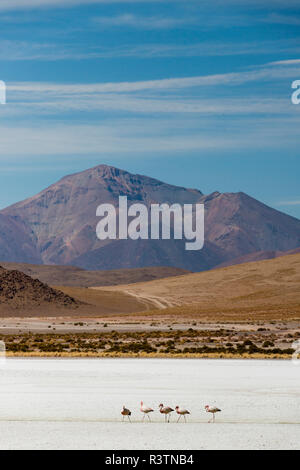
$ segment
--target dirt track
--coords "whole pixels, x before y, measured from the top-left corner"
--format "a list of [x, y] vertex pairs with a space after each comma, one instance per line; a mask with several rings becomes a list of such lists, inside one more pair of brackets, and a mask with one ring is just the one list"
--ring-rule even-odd
[[139, 301], [143, 303], [144, 303], [147, 308], [147, 310], [155, 308], [162, 309], [175, 306], [179, 303], [171, 302], [168, 300], [161, 297], [151, 295], [146, 295], [141, 293], [137, 293], [129, 290], [124, 290], [124, 294], [125, 293], [132, 296]]
[[144, 304], [148, 311], [154, 309], [158, 311], [163, 309], [166, 316], [198, 318], [203, 321], [212, 320], [225, 320], [246, 321], [258, 319], [277, 319], [288, 320], [300, 318], [300, 292], [299, 288], [300, 276], [300, 254], [294, 254], [275, 259], [243, 264], [204, 272], [140, 283], [107, 287], [105, 289], [116, 294], [126, 293]]

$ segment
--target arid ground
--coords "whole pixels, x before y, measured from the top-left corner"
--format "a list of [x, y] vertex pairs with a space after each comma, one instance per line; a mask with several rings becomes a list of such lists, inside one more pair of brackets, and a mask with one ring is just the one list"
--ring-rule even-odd
[[[6, 342], [8, 354], [17, 355], [130, 356], [154, 356], [237, 357], [291, 357], [293, 345], [300, 337], [300, 253], [274, 259], [243, 264], [200, 273], [191, 273], [147, 281], [108, 286], [81, 287], [73, 286], [52, 286], [51, 300], [54, 294], [55, 302], [28, 303], [21, 310], [19, 294], [18, 305], [1, 303], [0, 338]], [[145, 271], [130, 276], [143, 279]], [[48, 289], [39, 285], [42, 293]], [[25, 281], [26, 291], [29, 280], [25, 277]], [[159, 274], [148, 271], [150, 276]], [[108, 271], [108, 280], [113, 275]], [[58, 302], [62, 297], [63, 305]], [[75, 303], [68, 300], [74, 299]]]
[[[155, 308], [148, 311], [148, 315], [175, 318], [192, 318], [201, 321], [242, 321], [251, 322], [257, 320], [300, 320], [300, 254], [294, 254], [274, 259], [244, 264], [176, 277], [124, 286], [113, 286], [108, 289], [112, 292], [121, 292], [132, 295], [139, 301], [144, 301], [148, 306], [152, 303]], [[103, 291], [102, 287], [96, 290]]]

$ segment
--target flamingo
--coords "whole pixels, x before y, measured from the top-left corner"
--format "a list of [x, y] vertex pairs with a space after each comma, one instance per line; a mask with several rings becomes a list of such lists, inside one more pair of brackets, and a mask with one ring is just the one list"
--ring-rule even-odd
[[[208, 405], [205, 406], [206, 412], [211, 413], [212, 413], [213, 417], [212, 419], [214, 423], [215, 421], [215, 415], [217, 412], [221, 412], [221, 410], [219, 408], [215, 407], [211, 407]], [[209, 420], [209, 424], [211, 421], [212, 420]]]
[[185, 423], [186, 421], [186, 415], [191, 413], [186, 409], [183, 409], [181, 408], [177, 405], [175, 408], [176, 412], [179, 416], [179, 417], [177, 421], [177, 423], [178, 423], [181, 417], [184, 416]]
[[142, 400], [140, 404], [141, 404], [140, 411], [144, 414], [142, 420], [143, 422], [145, 417], [147, 414], [147, 416], [150, 422], [151, 420], [149, 414], [150, 413], [154, 411], [152, 408], [144, 406], [144, 404]]
[[[160, 413], [165, 415], [165, 422], [170, 422], [170, 412], [171, 414], [174, 410], [173, 408], [166, 406], [165, 406], [162, 404], [159, 405]], [[168, 420], [167, 418], [168, 416]]]
[[131, 417], [131, 411], [124, 406], [126, 405], [123, 405], [123, 410], [122, 408], [121, 415], [123, 416], [122, 421], [124, 421], [125, 416], [127, 416], [129, 421], [131, 422], [130, 415]]

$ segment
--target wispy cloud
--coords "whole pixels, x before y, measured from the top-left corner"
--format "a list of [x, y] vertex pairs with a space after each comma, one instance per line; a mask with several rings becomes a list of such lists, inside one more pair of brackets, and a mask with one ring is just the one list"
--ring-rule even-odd
[[122, 14], [124, 15], [105, 17], [99, 17], [93, 18], [94, 22], [103, 28], [118, 27], [132, 28], [148, 30], [157, 29], [173, 29], [185, 25], [189, 24], [190, 25], [194, 23], [196, 19], [190, 18], [173, 18], [169, 17], [149, 16], [139, 16], [132, 14]]
[[262, 19], [263, 22], [277, 24], [282, 24], [294, 26], [299, 26], [300, 24], [300, 20], [299, 16], [293, 15], [286, 15], [275, 13], [271, 13], [266, 17]]
[[117, 48], [101, 49], [95, 50], [91, 53], [103, 58], [132, 57], [136, 58], [175, 57], [205, 57], [222, 56], [251, 55], [255, 56], [259, 55], [276, 54], [296, 54], [300, 53], [300, 44], [298, 38], [290, 39], [273, 40], [256, 42], [250, 41], [246, 43], [241, 42], [237, 43], [224, 42], [214, 42], [204, 41], [200, 43], [186, 44], [146, 44], [135, 46], [126, 45]]
[[300, 199], [296, 200], [282, 201], [276, 204], [279, 206], [296, 206], [300, 205]]
[[161, 132], [153, 138], [153, 130], [149, 132], [145, 126], [142, 136], [138, 133], [135, 125], [131, 126], [123, 122], [123, 128], [118, 128], [115, 124], [109, 125], [77, 125], [33, 126], [27, 127], [21, 126], [7, 127], [1, 126], [0, 159], [5, 161], [8, 155], [19, 155], [24, 158], [29, 155], [34, 156], [94, 154], [104, 155], [117, 153], [123, 155], [154, 152], [173, 153], [183, 151], [187, 152], [208, 149], [234, 148], [236, 141], [232, 137], [216, 138], [212, 136], [188, 135], [181, 134], [171, 135]]
[[[283, 98], [245, 95], [227, 98], [215, 96], [216, 88], [210, 89], [213, 94], [209, 100], [208, 90], [204, 88], [205, 94], [201, 93], [201, 87], [214, 85], [224, 92], [224, 86], [247, 82], [247, 80], [277, 79], [283, 72], [295, 74], [295, 67], [286, 66], [273, 66], [241, 73], [132, 82], [83, 84], [38, 83], [18, 83], [8, 84], [8, 105], [2, 109], [6, 125], [1, 127], [0, 158], [4, 159], [11, 155], [18, 155], [23, 158], [27, 155], [107, 155], [112, 154], [125, 155], [142, 153], [173, 154], [177, 152], [219, 151], [224, 152], [228, 149], [261, 149], [298, 148], [299, 115], [289, 101]], [[59, 116], [60, 124], [56, 126], [51, 114]], [[73, 121], [70, 125], [69, 117], [71, 114]]]
[[281, 65], [296, 65], [300, 64], [300, 59], [291, 59], [287, 60], [275, 61], [268, 64], [272, 66], [272, 65], [276, 66]]
[[134, 97], [130, 95], [110, 94], [99, 96], [92, 95], [89, 97], [77, 94], [74, 101], [74, 95], [63, 95], [53, 96], [51, 102], [49, 99], [43, 100], [41, 95], [37, 95], [41, 101], [36, 101], [36, 95], [32, 95], [30, 101], [28, 98], [12, 103], [2, 111], [2, 116], [9, 117], [26, 115], [29, 113], [33, 116], [67, 113], [72, 111], [83, 112], [112, 111], [145, 114], [155, 114], [159, 113], [182, 114], [223, 115], [241, 115], [276, 114], [281, 116], [291, 114], [293, 110], [285, 99], [274, 99], [262, 98], [252, 99], [249, 104], [249, 98], [215, 99], [184, 98], [180, 97], [174, 98], [160, 97]]
[[[228, 115], [263, 115], [294, 116], [296, 111], [286, 96], [277, 96], [245, 93], [243, 87], [249, 82], [272, 82], [297, 76], [300, 70], [299, 64], [270, 64], [247, 71], [179, 78], [129, 82], [116, 82], [81, 84], [76, 84], [37, 82], [27, 82], [7, 83], [7, 95], [8, 105], [1, 111], [6, 118], [27, 115], [35, 116], [60, 115], [72, 112], [97, 113], [104, 111], [124, 113], [149, 114], [171, 114]], [[223, 97], [224, 87], [231, 87], [230, 96]]]
[[253, 81], [269, 81], [288, 78], [297, 76], [300, 70], [297, 62], [291, 66], [281, 66], [281, 64], [277, 67], [267, 65], [263, 67], [248, 71], [237, 72], [180, 78], [173, 78], [154, 80], [131, 82], [117, 82], [86, 84], [79, 84], [73, 85], [69, 84], [51, 83], [38, 82], [34, 83], [8, 83], [8, 91], [16, 92], [20, 91], [28, 93], [34, 92], [64, 94], [71, 94], [86, 93], [91, 94], [115, 92], [113, 93], [135, 92], [147, 90], [174, 90], [188, 88], [207, 86], [233, 86]]
[[134, 156], [151, 154], [151, 158], [165, 154], [174, 156], [196, 152], [206, 156], [208, 152], [224, 154], [227, 150], [233, 150], [254, 149], [259, 152], [268, 149], [298, 148], [297, 129], [300, 123], [289, 121], [284, 127], [281, 119], [277, 121], [273, 119], [237, 121], [233, 120], [229, 122], [225, 119], [216, 125], [217, 120], [200, 120], [150, 118], [142, 119], [127, 119], [120, 119], [102, 120], [87, 124], [66, 123], [61, 120], [60, 124], [54, 124], [52, 120], [42, 121], [0, 126], [1, 137], [0, 144], [0, 161], [9, 163], [11, 156], [19, 157], [20, 161], [35, 157], [58, 157], [63, 155], [67, 157], [95, 155], [106, 156], [114, 154], [120, 156]]
[[[74, 43], [70, 44], [54, 43], [42, 43], [26, 41], [9, 40], [2, 39], [0, 46], [0, 60], [7, 61], [47, 61], [80, 60], [120, 58], [138, 58], [189, 57], [222, 56], [249, 55], [285, 54], [294, 55], [300, 54], [300, 45], [299, 41], [296, 37], [295, 39], [288, 39], [269, 41], [241, 43], [227, 43], [205, 42], [190, 44], [146, 44], [134, 46], [130, 45], [126, 45], [111, 47], [101, 47], [97, 46], [84, 48], [79, 44]], [[274, 64], [287, 63], [289, 61], [279, 61]], [[171, 26], [161, 25], [156, 27], [166, 28]], [[149, 24], [149, 28], [156, 26]]]
[[[114, 4], [147, 3], [181, 3], [182, 0], [1, 0], [0, 7], [0, 11], [14, 10], [18, 9], [22, 10], [29, 9], [42, 8], [61, 7], [66, 8], [80, 5], [103, 4]], [[299, 7], [299, 0], [288, 0], [284, 1], [280, 0], [226, 0], [226, 4], [230, 6], [235, 5], [241, 7], [254, 8], [259, 7], [259, 8], [272, 6], [272, 8], [284, 9], [290, 7]], [[215, 0], [213, 6], [214, 10], [218, 6], [224, 6], [224, 0]], [[211, 6], [211, 0], [201, 0], [201, 6]], [[199, 3], [199, 0], [184, 0], [187, 3], [195, 4]]]
[[17, 10], [17, 9], [21, 10], [41, 8], [51, 8], [56, 7], [65, 8], [82, 5], [95, 4], [117, 4], [128, 3], [126, 4], [135, 3], [154, 3], [163, 1], [167, 3], [172, 2], [181, 1], [179, 0], [1, 0], [0, 7], [0, 11]]
[[40, 60], [62, 60], [67, 58], [67, 54], [65, 50], [59, 48], [59, 45], [53, 44], [46, 44], [24, 41], [11, 40], [7, 40], [3, 39], [0, 43], [0, 60], [13, 61]]

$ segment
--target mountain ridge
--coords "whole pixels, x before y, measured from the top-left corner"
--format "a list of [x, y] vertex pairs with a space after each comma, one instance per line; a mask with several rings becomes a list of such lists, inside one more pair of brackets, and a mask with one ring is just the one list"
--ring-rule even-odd
[[[151, 177], [135, 174], [107, 165], [98, 165], [92, 168], [66, 176], [37, 194], [0, 211], [0, 260], [38, 264], [73, 265], [92, 270], [132, 268], [167, 265], [194, 271], [207, 270], [236, 258], [242, 257], [260, 251], [286, 251], [300, 247], [300, 220], [273, 209], [243, 192], [233, 193], [221, 193], [216, 191], [208, 195], [203, 194], [200, 190], [171, 185]], [[133, 242], [129, 240], [98, 240], [96, 236], [96, 227], [98, 220], [96, 210], [99, 204], [110, 203], [118, 207], [118, 196], [127, 196], [129, 203], [142, 203], [149, 207], [152, 203], [185, 204], [205, 203], [205, 244], [203, 250], [190, 253], [185, 250], [183, 240], [140, 240]], [[17, 223], [20, 235], [15, 241], [13, 231], [9, 226]]]

